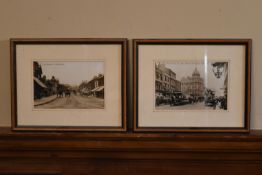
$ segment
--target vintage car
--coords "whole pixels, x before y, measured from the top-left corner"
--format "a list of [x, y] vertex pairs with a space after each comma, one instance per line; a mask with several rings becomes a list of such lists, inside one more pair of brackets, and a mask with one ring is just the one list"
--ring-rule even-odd
[[156, 95], [156, 105], [158, 106], [162, 104], [170, 104], [171, 99], [168, 95], [164, 95], [159, 93], [157, 94]]
[[163, 97], [161, 94], [156, 94], [156, 105], [158, 106], [162, 103]]
[[218, 102], [216, 97], [214, 96], [209, 96], [205, 98], [205, 106], [213, 106], [217, 105], [217, 101]]
[[213, 107], [217, 105], [217, 97], [215, 95], [215, 91], [210, 89], [208, 89], [205, 91], [205, 95], [204, 100], [205, 106], [208, 106]]
[[173, 106], [188, 104], [190, 102], [188, 98], [180, 91], [176, 92], [175, 91], [171, 97], [171, 101], [170, 105]]

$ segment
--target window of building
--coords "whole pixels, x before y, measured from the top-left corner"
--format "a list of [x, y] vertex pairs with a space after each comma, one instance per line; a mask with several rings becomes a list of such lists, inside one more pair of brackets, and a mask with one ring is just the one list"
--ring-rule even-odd
[[98, 87], [99, 86], [99, 82], [97, 81], [95, 81], [95, 87]]

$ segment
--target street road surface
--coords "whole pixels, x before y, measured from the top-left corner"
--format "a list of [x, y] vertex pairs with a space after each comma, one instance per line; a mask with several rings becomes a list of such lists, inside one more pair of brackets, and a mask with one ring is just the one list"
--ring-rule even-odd
[[104, 107], [104, 99], [98, 98], [91, 96], [87, 97], [87, 96], [76, 95], [72, 94], [71, 95], [70, 97], [65, 97], [57, 98], [53, 101], [52, 102], [37, 106], [35, 106], [35, 109], [103, 109]]
[[[192, 104], [187, 104], [175, 106], [165, 105], [156, 106], [156, 109], [159, 110], [214, 110], [214, 108], [210, 106], [207, 106], [203, 103], [205, 102], [200, 102]], [[217, 106], [215, 110], [224, 110], [222, 109], [221, 109]]]

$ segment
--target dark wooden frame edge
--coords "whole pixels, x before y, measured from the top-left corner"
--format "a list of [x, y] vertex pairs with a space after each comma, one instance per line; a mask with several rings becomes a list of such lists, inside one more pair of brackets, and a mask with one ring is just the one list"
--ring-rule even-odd
[[[252, 39], [133, 39], [133, 99], [133, 128], [134, 132], [175, 132], [186, 133], [190, 132], [203, 133], [250, 133], [250, 122], [251, 100], [251, 59]], [[198, 45], [196, 44], [205, 45], [203, 44], [212, 45], [245, 45], [246, 56], [245, 57], [245, 96], [244, 127], [205, 127], [201, 128], [195, 127], [139, 127], [138, 124], [138, 44], [151, 45], [160, 45], [158, 44], [167, 45], [172, 45], [176, 44], [185, 45]]]
[[[126, 100], [127, 94], [127, 65], [128, 53], [127, 55], [128, 49], [128, 40], [125, 38], [10, 38], [10, 54], [11, 60], [10, 58], [11, 90], [11, 127], [13, 131], [77, 131], [100, 132], [125, 132], [127, 129], [127, 98]], [[120, 44], [122, 48], [121, 49], [121, 92], [121, 110], [122, 126], [118, 127], [98, 126], [93, 126], [76, 127], [68, 126], [63, 127], [33, 126], [17, 126], [17, 94], [16, 59], [16, 48], [15, 48], [17, 44], [98, 44], [96, 45], [103, 44]]]

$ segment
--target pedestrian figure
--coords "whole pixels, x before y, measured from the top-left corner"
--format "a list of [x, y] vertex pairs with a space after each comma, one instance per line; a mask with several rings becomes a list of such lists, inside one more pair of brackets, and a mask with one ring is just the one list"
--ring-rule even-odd
[[175, 105], [175, 98], [172, 94], [171, 96], [171, 101], [170, 106]]
[[70, 97], [71, 94], [69, 89], [68, 88], [65, 92], [65, 97]]
[[213, 104], [213, 108], [215, 111], [217, 104], [217, 100], [215, 98]]
[[60, 88], [57, 92], [57, 96], [58, 98], [62, 98], [63, 96], [63, 92]]

